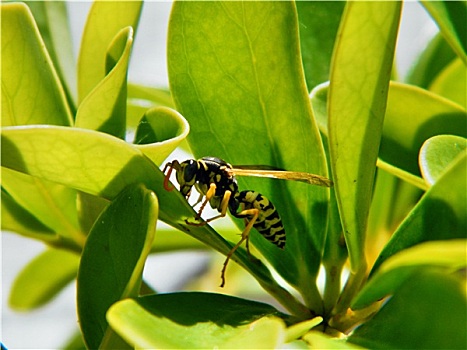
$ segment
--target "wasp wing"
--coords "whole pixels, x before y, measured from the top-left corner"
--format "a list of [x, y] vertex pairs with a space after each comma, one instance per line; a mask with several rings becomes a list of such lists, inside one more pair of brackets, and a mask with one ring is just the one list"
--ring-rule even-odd
[[326, 187], [331, 187], [333, 184], [331, 180], [322, 176], [314, 174], [304, 172], [300, 172], [281, 170], [264, 170], [257, 167], [246, 168], [242, 166], [242, 168], [238, 168], [236, 167], [230, 170], [235, 176], [244, 176], [263, 177], [277, 179], [289, 180], [302, 182], [310, 184], [315, 185]]

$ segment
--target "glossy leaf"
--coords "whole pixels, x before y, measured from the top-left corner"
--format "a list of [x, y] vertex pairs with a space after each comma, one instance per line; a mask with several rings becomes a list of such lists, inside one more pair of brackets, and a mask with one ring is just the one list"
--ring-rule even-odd
[[37, 124], [70, 125], [71, 121], [71, 116], [63, 89], [40, 35], [29, 8], [21, 3], [2, 3], [1, 20], [2, 66], [1, 70], [2, 80], [2, 126]]
[[[171, 90], [177, 108], [189, 121], [192, 129], [189, 138], [190, 145], [196, 157], [209, 156], [221, 157], [232, 164], [259, 164], [272, 165], [290, 170], [305, 171], [326, 176], [326, 167], [320, 137], [311, 115], [299, 52], [298, 25], [294, 3], [289, 2], [175, 2], [169, 25], [168, 50], [168, 65]], [[268, 242], [255, 231], [251, 235], [252, 242], [288, 282], [302, 290], [307, 290], [305, 297], [311, 308], [320, 308], [319, 294], [313, 281], [317, 274], [323, 245], [328, 192], [323, 188], [271, 180], [245, 178], [239, 180], [240, 189], [254, 189], [271, 199], [281, 216], [287, 233], [287, 245], [284, 252]], [[213, 20], [205, 21], [206, 16]]]
[[454, 161], [444, 174], [425, 194], [415, 207], [405, 219], [398, 228], [384, 248], [372, 269], [372, 273], [375, 273], [383, 262], [391, 256], [402, 250], [422, 242], [434, 240], [444, 240], [458, 238], [464, 238], [467, 231], [467, 184], [465, 180], [467, 177], [467, 157], [465, 153]]
[[401, 251], [387, 259], [369, 281], [353, 301], [351, 306], [354, 310], [363, 308], [369, 306], [370, 304], [396, 292], [399, 287], [408, 280], [428, 267], [440, 267], [444, 268], [448, 271], [454, 272], [466, 267], [467, 263], [465, 259], [467, 252], [467, 241], [464, 239], [455, 239], [446, 241], [428, 242], [422, 243]]
[[328, 123], [331, 163], [338, 204], [349, 254], [351, 271], [354, 273], [365, 270], [364, 244], [367, 217], [370, 204], [379, 145], [381, 136], [391, 69], [400, 16], [401, 6], [400, 2], [349, 2], [344, 13], [339, 33], [339, 39], [333, 55], [328, 102]]
[[[379, 154], [379, 165], [392, 174], [423, 187], [423, 181], [420, 177], [420, 172], [418, 164], [418, 157], [421, 146], [429, 138], [436, 135], [449, 134], [467, 137], [466, 111], [458, 105], [437, 95], [416, 87], [391, 81], [388, 95], [388, 99]], [[326, 105], [328, 97], [328, 84], [322, 84], [313, 90], [310, 95], [314, 110], [320, 129], [324, 134], [328, 134]]]
[[172, 109], [164, 107], [157, 107], [147, 110], [137, 129], [135, 139], [135, 148], [141, 150], [143, 154], [156, 164], [160, 165], [170, 154], [187, 136], [189, 132], [189, 124], [179, 113]]
[[448, 168], [455, 158], [464, 153], [467, 148], [467, 140], [461, 137], [448, 135], [439, 135], [431, 138], [426, 141], [421, 148], [419, 160], [420, 164], [420, 168], [424, 179], [429, 185], [433, 185], [442, 175]]
[[56, 296], [65, 286], [76, 278], [79, 262], [79, 255], [66, 250], [48, 249], [30, 262], [16, 277], [10, 292], [9, 303], [12, 308], [23, 311], [33, 309], [42, 306]]
[[[161, 209], [160, 219], [181, 230], [226, 255], [232, 246], [208, 226], [197, 226], [187, 225], [185, 220], [196, 215], [193, 209], [179, 191], [168, 191], [163, 188], [164, 174], [135, 147], [115, 137], [86, 129], [44, 126], [45, 127], [30, 127], [4, 128], [2, 132], [2, 166], [44, 179], [62, 184], [96, 196], [112, 199], [128, 185], [142, 183], [157, 193]], [[253, 275], [261, 285], [279, 300], [291, 313], [303, 316], [310, 312], [287, 291], [276, 283], [265, 266], [259, 261], [250, 259], [242, 248], [233, 258]], [[41, 163], [35, 160], [41, 158]]]
[[423, 6], [424, 6], [436, 22], [440, 29], [443, 35], [457, 54], [459, 58], [463, 60], [464, 64], [467, 64], [467, 27], [466, 23], [467, 13], [467, 4], [463, 1], [422, 1]]
[[296, 4], [299, 24], [301, 53], [308, 90], [310, 91], [317, 85], [329, 80], [329, 73], [332, 53], [340, 21], [346, 2], [342, 1], [297, 1]]
[[275, 348], [283, 342], [285, 326], [282, 320], [274, 316], [279, 315], [278, 311], [269, 305], [219, 294], [193, 292], [184, 293], [163, 294], [124, 300], [113, 305], [109, 311], [107, 317], [110, 324], [128, 343], [137, 348]]
[[142, 7], [142, 1], [99, 1], [93, 3], [89, 13], [82, 38], [78, 62], [78, 97], [80, 103], [93, 90], [106, 75], [106, 53], [110, 44], [119, 31], [129, 26], [136, 32]]
[[429, 87], [430, 91], [431, 91], [449, 99], [452, 101], [457, 103], [465, 109], [467, 109], [467, 66], [458, 57], [443, 69]]
[[91, 348], [98, 348], [101, 343], [107, 328], [105, 314], [108, 308], [115, 302], [121, 299], [138, 295], [145, 261], [151, 247], [155, 232], [155, 227], [158, 215], [158, 203], [155, 194], [139, 184], [127, 188], [120, 193], [101, 215], [92, 229], [87, 239], [83, 252], [79, 269], [77, 285], [77, 301], [80, 324], [86, 344]]
[[124, 139], [126, 126], [126, 106], [127, 92], [126, 87], [128, 66], [133, 40], [133, 29], [130, 27], [126, 27], [119, 32], [111, 43], [107, 53], [106, 62], [105, 77], [86, 97], [81, 103], [77, 112], [75, 126], [78, 127], [101, 131]]
[[402, 284], [394, 295], [373, 318], [356, 329], [348, 341], [370, 348], [383, 348], [412, 349], [416, 348], [433, 349], [463, 349], [467, 341], [465, 330], [467, 326], [465, 311], [467, 307], [467, 300], [465, 290], [465, 278], [454, 275], [448, 274], [441, 270], [431, 269], [414, 274]]

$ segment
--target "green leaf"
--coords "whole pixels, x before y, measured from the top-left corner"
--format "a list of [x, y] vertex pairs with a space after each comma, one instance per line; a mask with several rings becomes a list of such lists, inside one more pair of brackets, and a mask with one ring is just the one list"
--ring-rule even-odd
[[45, 225], [61, 236], [71, 238], [80, 245], [84, 244], [85, 237], [80, 231], [78, 221], [78, 214], [76, 208], [76, 191], [70, 188], [46, 181], [5, 168], [2, 168], [2, 186], [15, 201], [23, 208]]
[[313, 349], [332, 349], [336, 350], [338, 349], [349, 350], [353, 350], [364, 349], [361, 347], [347, 342], [342, 339], [338, 339], [321, 332], [313, 331], [305, 335], [303, 338]]
[[16, 277], [10, 292], [9, 303], [11, 307], [17, 310], [30, 310], [44, 305], [52, 299], [67, 285], [76, 278], [80, 258], [78, 254], [64, 250], [48, 249], [32, 260]]
[[155, 164], [160, 165], [170, 154], [187, 136], [189, 132], [189, 124], [179, 113], [172, 109], [165, 107], [157, 107], [147, 110], [137, 129], [135, 139], [135, 148], [140, 150]]
[[73, 51], [73, 43], [70, 29], [66, 3], [58, 1], [25, 1], [31, 10], [45, 44], [65, 90], [70, 108], [75, 109], [77, 96], [76, 85], [76, 62]]
[[120, 193], [101, 215], [92, 229], [84, 247], [78, 274], [77, 291], [78, 316], [85, 341], [88, 347], [96, 349], [100, 346], [107, 328], [105, 317], [108, 308], [115, 302], [121, 299], [138, 295], [145, 261], [151, 247], [155, 232], [155, 227], [158, 215], [158, 202], [155, 194], [141, 185], [134, 185], [128, 187]]
[[444, 68], [433, 81], [429, 88], [431, 91], [449, 99], [452, 101], [457, 103], [465, 109], [467, 109], [467, 66], [458, 58], [457, 58]]
[[133, 31], [131, 27], [126, 27], [119, 32], [111, 43], [106, 58], [106, 76], [86, 97], [79, 106], [77, 113], [75, 126], [104, 132], [121, 138], [125, 138], [126, 122], [126, 105], [127, 93], [126, 89], [127, 73], [133, 38]]
[[63, 89], [40, 35], [29, 8], [24, 3], [1, 3], [1, 10], [1, 40], [2, 62], [1, 66], [2, 84], [2, 126], [35, 124], [70, 125], [72, 119]]
[[[412, 86], [391, 81], [389, 91], [378, 162], [378, 166], [393, 174], [422, 188], [426, 185], [421, 178], [418, 163], [419, 152], [423, 143], [432, 136], [444, 134], [449, 134], [467, 137], [467, 126], [465, 122], [467, 115], [466, 110], [454, 103], [426, 90]], [[327, 122], [328, 118], [326, 108], [328, 97], [328, 84], [322, 84], [313, 90], [310, 95], [314, 110], [320, 129], [324, 134], [328, 134]]]
[[[292, 2], [174, 2], [169, 26], [168, 49], [168, 65], [171, 90], [177, 108], [189, 121], [192, 129], [188, 140], [195, 156], [217, 156], [233, 164], [264, 164], [297, 171], [304, 171], [326, 176], [326, 166], [320, 136], [312, 118], [303, 73], [299, 48], [298, 27], [295, 7]], [[309, 307], [318, 310], [321, 306], [319, 294], [314, 283], [317, 274], [324, 242], [328, 191], [322, 188], [300, 184], [261, 179], [241, 178], [239, 182], [240, 189], [254, 189], [270, 198], [280, 214], [287, 233], [287, 245], [284, 251], [279, 250], [254, 231], [251, 235], [252, 242], [287, 281], [302, 291]], [[213, 20], [206, 21], [207, 16]]]
[[428, 44], [412, 66], [407, 75], [405, 82], [414, 85], [427, 89], [435, 78], [456, 56], [454, 52], [442, 35], [439, 31]]
[[465, 1], [422, 1], [423, 5], [436, 22], [445, 38], [457, 54], [459, 58], [463, 60], [464, 64], [467, 64], [467, 28], [466, 24], [467, 14], [467, 5]]
[[391, 69], [400, 16], [401, 6], [400, 2], [349, 2], [344, 13], [333, 57], [328, 102], [328, 112], [329, 144], [331, 159], [331, 164], [337, 199], [350, 259], [351, 273], [363, 272], [366, 268], [364, 253], [365, 232], [373, 185], [373, 181], [381, 136]]
[[466, 267], [467, 263], [465, 259], [466, 253], [466, 246], [467, 240], [463, 239], [452, 239], [454, 240], [425, 242], [399, 252], [385, 261], [353, 301], [351, 306], [354, 310], [363, 308], [385, 297], [394, 293], [401, 285], [427, 267], [440, 267], [444, 268], [448, 271], [454, 272]]
[[376, 272], [382, 263], [391, 256], [402, 250], [422, 242], [433, 240], [444, 240], [458, 238], [464, 238], [467, 231], [467, 184], [465, 180], [467, 177], [467, 157], [465, 153], [454, 161], [444, 174], [425, 194], [415, 207], [397, 229], [380, 254], [372, 269], [372, 273]]
[[107, 315], [109, 323], [128, 343], [137, 348], [275, 348], [283, 342], [285, 330], [284, 322], [276, 316], [281, 315], [272, 306], [225, 295], [206, 293], [192, 292], [184, 293], [162, 294], [120, 301], [111, 307]]
[[296, 1], [299, 25], [301, 54], [308, 88], [309, 92], [317, 85], [329, 80], [329, 73], [332, 53], [340, 21], [346, 2], [342, 1]]
[[465, 290], [465, 278], [454, 275], [448, 274], [441, 270], [432, 269], [421, 271], [414, 274], [401, 285], [393, 296], [373, 318], [356, 329], [353, 334], [349, 337], [349, 341], [372, 349], [382, 348], [405, 349], [464, 349], [467, 342], [465, 330], [467, 326], [466, 319], [467, 300]]
[[[47, 126], [39, 127], [16, 127], [4, 128], [1, 135], [2, 166], [71, 187], [96, 196], [113, 199], [128, 185], [142, 183], [157, 193], [160, 205], [160, 219], [181, 230], [225, 255], [230, 251], [231, 246], [209, 226], [194, 226], [186, 224], [185, 219], [191, 219], [196, 215], [193, 209], [179, 191], [168, 191], [164, 189], [164, 174], [139, 150], [132, 145], [110, 135], [85, 129]], [[275, 282], [268, 270], [260, 261], [252, 260], [242, 248], [232, 259], [240, 264], [252, 274], [264, 288], [268, 291], [292, 313], [304, 317], [309, 317], [309, 311], [294, 297]]]
[[142, 7], [142, 1], [126, 1], [122, 2], [118, 1], [102, 2], [94, 2], [89, 13], [82, 39], [78, 62], [78, 97], [80, 102], [95, 88], [106, 75], [106, 55], [107, 49], [118, 32], [124, 28], [130, 26], [136, 31]]
[[2, 188], [1, 199], [1, 226], [2, 230], [11, 231], [23, 235], [47, 241], [54, 240], [56, 237], [55, 233], [49, 228], [47, 227], [29, 212], [23, 208]]
[[439, 179], [456, 157], [465, 152], [467, 145], [467, 140], [461, 137], [449, 135], [439, 135], [431, 138], [426, 141], [421, 148], [419, 157], [420, 167], [423, 177], [429, 185], [432, 185]]

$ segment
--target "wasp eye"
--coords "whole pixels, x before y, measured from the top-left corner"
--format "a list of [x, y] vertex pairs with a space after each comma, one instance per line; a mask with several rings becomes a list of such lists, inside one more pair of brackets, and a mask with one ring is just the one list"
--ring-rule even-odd
[[198, 165], [196, 161], [194, 160], [187, 160], [181, 164], [182, 166], [183, 179], [185, 183], [189, 183], [193, 181], [195, 177], [198, 170]]

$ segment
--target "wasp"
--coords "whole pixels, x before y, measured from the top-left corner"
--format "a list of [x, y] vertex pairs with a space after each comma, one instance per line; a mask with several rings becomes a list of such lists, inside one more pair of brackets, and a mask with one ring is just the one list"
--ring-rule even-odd
[[[176, 178], [179, 185], [179, 190], [188, 201], [194, 186], [200, 195], [193, 207], [201, 204], [196, 216], [197, 222], [185, 221], [191, 225], [202, 226], [216, 219], [226, 216], [228, 210], [235, 218], [245, 219], [245, 228], [241, 235], [241, 239], [228, 253], [221, 272], [221, 288], [225, 283], [225, 272], [229, 261], [234, 253], [245, 240], [248, 254], [249, 254], [249, 234], [253, 227], [264, 237], [279, 248], [284, 249], [286, 242], [285, 230], [280, 216], [272, 202], [267, 198], [258, 192], [251, 190], [240, 191], [235, 176], [254, 176], [299, 181], [310, 184], [328, 187], [332, 186], [332, 181], [324, 177], [310, 173], [289, 171], [267, 166], [240, 166], [234, 167], [220, 158], [212, 157], [204, 157], [197, 160], [191, 159], [181, 162], [175, 160], [166, 164], [163, 171], [165, 173], [164, 188], [169, 191], [175, 189], [168, 184], [172, 171], [176, 170]], [[208, 202], [220, 214], [200, 222], [202, 213]]]

